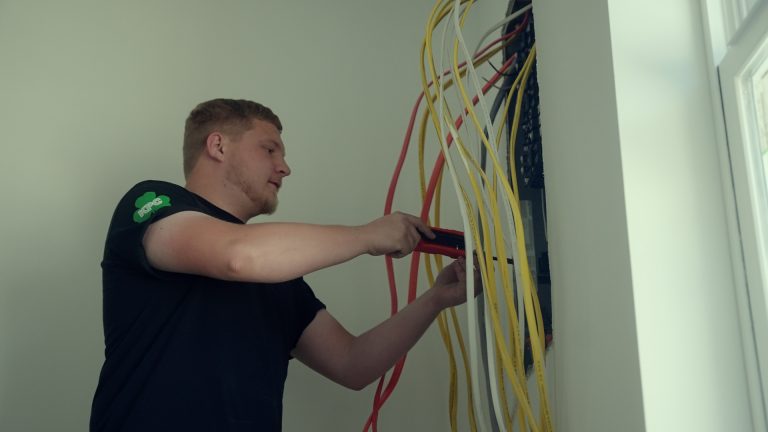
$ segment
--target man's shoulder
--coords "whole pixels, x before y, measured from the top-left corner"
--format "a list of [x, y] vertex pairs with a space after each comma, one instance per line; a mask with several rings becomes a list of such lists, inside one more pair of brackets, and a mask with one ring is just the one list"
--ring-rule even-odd
[[117, 204], [113, 216], [113, 225], [120, 226], [139, 224], [149, 221], [157, 216], [170, 214], [183, 209], [199, 208], [195, 195], [183, 187], [170, 182], [158, 180], [145, 180], [137, 183], [128, 190], [120, 199]]
[[144, 180], [137, 183], [127, 191], [126, 196], [132, 196], [138, 193], [154, 192], [159, 193], [168, 193], [188, 195], [192, 195], [192, 193], [180, 185], [166, 181], [160, 180]]

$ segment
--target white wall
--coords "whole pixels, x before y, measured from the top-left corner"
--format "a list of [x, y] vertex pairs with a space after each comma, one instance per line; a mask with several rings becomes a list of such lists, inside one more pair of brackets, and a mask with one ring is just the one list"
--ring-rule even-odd
[[554, 352], [556, 427], [569, 431], [642, 431], [644, 426], [628, 233], [626, 225], [625, 193], [622, 177], [617, 111], [607, 10], [604, 2], [547, 1], [534, 3], [538, 43], [542, 128], [549, 223], [549, 238], [552, 282], [553, 324], [556, 339]]
[[701, 13], [698, 0], [636, 2], [598, 0], [583, 2], [559, 1], [536, 2], [535, 9], [539, 40], [543, 133], [549, 207], [555, 331], [557, 335], [555, 387], [558, 425], [566, 431], [725, 431], [751, 431], [749, 407], [738, 324], [724, 199], [714, 121], [707, 60]]
[[[0, 122], [3, 156], [0, 160], [0, 191], [5, 201], [0, 240], [0, 429], [83, 431], [102, 356], [99, 262], [104, 235], [115, 200], [134, 182], [151, 177], [181, 182], [180, 141], [183, 118], [195, 103], [213, 97], [245, 97], [265, 102], [281, 114], [293, 174], [286, 182], [276, 219], [357, 224], [379, 216], [408, 111], [418, 88], [418, 48], [429, 2], [237, 2], [132, 2], [113, 6], [93, 0], [24, 2], [0, 0]], [[563, 431], [741, 431], [750, 428], [728, 253], [723, 196], [720, 184], [698, 1], [650, 2], [548, 0], [535, 2], [545, 147], [556, 340], [556, 423]], [[410, 355], [402, 383], [381, 419], [382, 430], [445, 430], [447, 387], [443, 349], [434, 328]], [[355, 393], [340, 388], [294, 364], [286, 389], [285, 430], [354, 430], [363, 426], [373, 389]], [[318, 294], [352, 331], [360, 332], [386, 316], [388, 297], [381, 259], [361, 258], [344, 266], [309, 276]], [[475, 31], [502, 15], [504, 1], [480, 2]], [[417, 211], [415, 198], [400, 200], [404, 210]], [[413, 165], [403, 182], [415, 187]]]
[[[410, 108], [419, 89], [418, 51], [431, 2], [395, 1], [230, 1], [106, 2], [93, 0], [55, 1], [0, 0], [0, 127], [3, 151], [0, 160], [0, 189], [3, 199], [0, 258], [0, 429], [10, 431], [85, 431], [103, 353], [99, 264], [105, 232], [116, 200], [135, 182], [148, 178], [182, 182], [180, 155], [183, 120], [195, 103], [215, 97], [253, 98], [272, 107], [283, 119], [289, 164], [294, 168], [281, 195], [281, 208], [273, 218], [307, 222], [360, 224], [379, 216]], [[412, 352], [399, 388], [381, 415], [382, 430], [443, 430], [447, 428], [447, 362], [435, 328]], [[362, 428], [371, 403], [372, 387], [358, 394], [338, 387], [300, 366], [292, 365], [286, 389], [284, 430], [354, 430]], [[364, 257], [338, 268], [321, 271], [307, 278], [334, 314], [354, 332], [361, 332], [387, 316], [389, 303], [383, 259]], [[470, 36], [503, 16], [505, 1], [482, 2], [468, 24]], [[417, 212], [416, 194], [400, 201], [402, 210]], [[403, 188], [415, 190], [415, 165], [411, 164]]]

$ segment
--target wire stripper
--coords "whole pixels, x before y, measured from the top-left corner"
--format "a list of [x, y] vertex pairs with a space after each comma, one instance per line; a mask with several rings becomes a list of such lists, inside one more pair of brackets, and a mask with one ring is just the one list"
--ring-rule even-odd
[[[443, 255], [455, 259], [461, 257], [465, 257], [465, 247], [464, 232], [442, 228], [430, 227], [435, 235], [435, 239], [429, 239], [423, 236], [414, 250], [419, 252]], [[513, 260], [509, 258], [506, 263], [512, 264]], [[497, 261], [497, 256], [492, 258]]]
[[431, 229], [435, 235], [434, 240], [423, 236], [417, 245], [415, 251], [426, 253], [443, 255], [454, 259], [465, 256], [465, 246], [464, 235], [462, 232], [448, 229], [431, 227]]

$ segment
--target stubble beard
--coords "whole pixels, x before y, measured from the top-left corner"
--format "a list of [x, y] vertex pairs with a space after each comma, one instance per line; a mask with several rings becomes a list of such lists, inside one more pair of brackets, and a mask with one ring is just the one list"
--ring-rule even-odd
[[262, 201], [262, 205], [261, 210], [258, 214], [263, 214], [270, 215], [274, 213], [277, 209], [278, 201], [277, 197], [272, 198], [267, 198]]
[[278, 203], [277, 195], [272, 195], [272, 191], [268, 190], [269, 186], [265, 185], [261, 188], [254, 188], [252, 184], [247, 181], [247, 177], [238, 169], [234, 168], [229, 171], [227, 177], [229, 182], [237, 187], [246, 198], [253, 204], [255, 211], [254, 216], [263, 214], [270, 215], [276, 211]]
[[271, 215], [276, 211], [278, 203], [277, 195], [273, 196], [271, 192], [267, 190], [268, 186], [257, 190], [244, 182], [241, 189], [251, 202], [253, 204], [256, 211], [256, 215]]

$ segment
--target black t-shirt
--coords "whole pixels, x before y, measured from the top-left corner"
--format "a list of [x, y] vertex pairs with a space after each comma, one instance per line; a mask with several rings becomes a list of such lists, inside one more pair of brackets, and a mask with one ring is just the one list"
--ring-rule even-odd
[[144, 233], [151, 223], [180, 211], [197, 211], [228, 222], [242, 224], [240, 220], [180, 186], [160, 181], [145, 181], [132, 188], [119, 202], [110, 224], [102, 263], [105, 360], [93, 402], [90, 425], [91, 431], [277, 431], [281, 429], [283, 389], [291, 352], [305, 328], [323, 306], [302, 278], [277, 284], [229, 282], [195, 275], [165, 272], [155, 269], [148, 263], [142, 243]]

